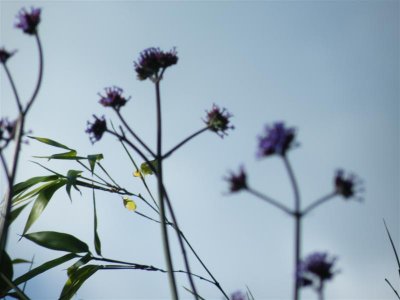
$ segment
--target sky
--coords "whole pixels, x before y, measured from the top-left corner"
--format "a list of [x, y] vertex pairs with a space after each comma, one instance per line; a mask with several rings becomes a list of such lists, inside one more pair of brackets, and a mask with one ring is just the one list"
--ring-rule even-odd
[[[138, 81], [132, 65], [142, 50], [154, 46], [166, 50], [177, 47], [179, 63], [166, 71], [161, 87], [165, 149], [169, 149], [187, 136], [204, 126], [203, 119], [214, 103], [230, 111], [235, 129], [222, 139], [212, 132], [204, 133], [183, 147], [165, 162], [165, 179], [181, 228], [206, 264], [228, 293], [250, 288], [256, 299], [291, 299], [292, 289], [294, 224], [292, 219], [268, 204], [244, 192], [230, 195], [228, 184], [222, 178], [244, 165], [251, 186], [293, 208], [293, 194], [283, 162], [279, 157], [256, 159], [257, 140], [266, 125], [279, 121], [296, 128], [298, 147], [288, 154], [298, 181], [303, 207], [331, 191], [335, 172], [339, 168], [353, 172], [364, 180], [363, 203], [337, 197], [313, 212], [304, 220], [302, 252], [325, 251], [338, 257], [337, 268], [340, 272], [326, 287], [326, 298], [335, 300], [394, 299], [394, 295], [383, 279], [387, 278], [398, 287], [398, 275], [394, 256], [382, 222], [384, 217], [400, 252], [399, 208], [399, 1], [54, 1], [2, 1], [0, 5], [0, 47], [19, 50], [8, 64], [23, 100], [32, 93], [37, 75], [38, 55], [34, 39], [14, 28], [15, 16], [21, 7], [42, 7], [42, 19], [39, 30], [45, 56], [43, 86], [26, 122], [33, 135], [54, 139], [77, 150], [82, 155], [104, 153], [103, 165], [121, 185], [139, 193], [146, 194], [122, 148], [112, 136], [105, 136], [93, 146], [84, 130], [93, 113], [119, 124], [116, 116], [98, 103], [98, 93], [113, 85], [120, 86], [131, 99], [121, 111], [136, 132], [154, 148], [156, 140], [154, 86], [148, 81]], [[98, 192], [96, 196], [99, 222], [98, 228], [105, 257], [165, 267], [159, 226], [125, 209], [120, 196]], [[75, 299], [169, 299], [169, 294], [166, 274], [126, 270], [98, 272], [83, 285]], [[73, 234], [93, 247], [93, 209], [90, 191], [72, 192], [72, 204], [64, 190], [59, 190], [31, 231], [59, 231]], [[32, 156], [53, 154], [58, 150], [31, 140], [22, 150], [17, 181], [47, 173], [30, 160], [36, 160], [61, 173], [80, 168], [77, 164], [33, 159]], [[11, 229], [7, 252], [14, 258], [34, 258], [35, 266], [62, 255], [19, 238], [29, 212], [25, 211]], [[56, 299], [67, 279], [66, 264], [28, 282], [26, 293], [33, 299]], [[2, 70], [0, 74], [0, 116], [15, 116], [16, 108], [11, 89]], [[222, 299], [222, 295], [213, 285], [197, 280], [198, 290], [205, 299]], [[185, 275], [177, 275], [179, 292], [183, 300], [191, 297], [181, 286], [189, 286]], [[177, 242], [172, 237], [175, 268], [184, 268]], [[192, 255], [190, 260], [194, 273], [207, 276]], [[301, 299], [316, 299], [314, 292], [304, 289]], [[141, 201], [137, 201], [138, 211], [152, 214]], [[15, 269], [20, 274], [27, 271], [27, 265]], [[155, 178], [148, 177], [149, 184], [155, 188]], [[3, 174], [0, 193], [5, 191]]]

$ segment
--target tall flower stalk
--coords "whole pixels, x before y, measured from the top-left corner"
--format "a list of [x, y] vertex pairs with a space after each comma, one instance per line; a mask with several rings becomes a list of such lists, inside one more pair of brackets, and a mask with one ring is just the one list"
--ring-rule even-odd
[[[0, 61], [5, 71], [13, 92], [18, 109], [18, 116], [13, 124], [13, 131], [8, 140], [2, 136], [0, 142], [1, 142], [0, 149], [1, 162], [7, 179], [7, 190], [1, 210], [0, 227], [0, 263], [3, 251], [6, 247], [10, 217], [13, 194], [13, 187], [17, 173], [19, 158], [25, 132], [25, 123], [26, 117], [36, 99], [42, 82], [43, 72], [43, 51], [37, 28], [40, 21], [41, 8], [32, 8], [30, 12], [23, 8], [20, 11], [17, 17], [16, 27], [21, 29], [26, 34], [34, 36], [37, 44], [39, 55], [39, 71], [36, 84], [34, 90], [25, 107], [20, 98], [14, 81], [10, 71], [7, 65], [7, 60], [15, 53], [7, 53], [4, 49], [0, 50]], [[16, 141], [10, 167], [8, 165], [4, 156], [3, 151], [9, 144], [12, 140]]]
[[[229, 176], [225, 178], [230, 184], [230, 191], [233, 193], [241, 191], [245, 191], [279, 209], [294, 218], [294, 264], [293, 287], [293, 299], [296, 300], [300, 299], [300, 288], [314, 284], [309, 279], [304, 272], [304, 265], [301, 260], [302, 255], [301, 251], [302, 245], [302, 226], [303, 218], [309, 213], [316, 208], [337, 196], [341, 196], [346, 199], [355, 198], [353, 199], [362, 200], [357, 194], [363, 190], [359, 188], [361, 182], [354, 174], [345, 174], [342, 170], [338, 170], [334, 178], [333, 191], [311, 203], [311, 204], [302, 210], [300, 192], [296, 178], [288, 157], [288, 151], [296, 146], [295, 137], [295, 129], [286, 127], [283, 122], [278, 122], [271, 126], [267, 126], [263, 135], [259, 137], [259, 145], [257, 153], [257, 158], [262, 158], [277, 155], [283, 160], [292, 187], [294, 198], [294, 205], [293, 209], [287, 207], [278, 201], [252, 188], [247, 181], [247, 175], [242, 165], [238, 173], [231, 172]], [[335, 259], [328, 261], [326, 254], [316, 254], [310, 258], [308, 266], [314, 271], [317, 266], [321, 268], [316, 271], [326, 272], [322, 275], [319, 273], [315, 274], [320, 280], [312, 286], [314, 286], [320, 300], [323, 300], [323, 289], [325, 280], [332, 278], [334, 274], [330, 270]]]

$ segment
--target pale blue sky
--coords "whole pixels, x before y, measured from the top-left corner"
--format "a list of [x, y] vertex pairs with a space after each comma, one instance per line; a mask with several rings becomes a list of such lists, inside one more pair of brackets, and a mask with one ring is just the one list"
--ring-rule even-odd
[[[229, 170], [245, 164], [251, 185], [288, 205], [293, 205], [292, 193], [282, 162], [276, 157], [260, 160], [255, 159], [257, 139], [265, 124], [280, 120], [297, 128], [300, 147], [288, 155], [298, 177], [304, 206], [331, 190], [334, 171], [340, 167], [354, 172], [364, 179], [366, 188], [364, 204], [336, 199], [311, 214], [304, 222], [303, 254], [317, 250], [337, 254], [340, 273], [326, 288], [327, 299], [393, 299], [394, 295], [384, 281], [385, 276], [398, 284], [398, 276], [394, 258], [382, 222], [385, 217], [398, 246], [399, 238], [399, 1], [256, 1], [252, 2], [174, 1], [146, 2], [124, 1], [1, 1], [0, 45], [19, 51], [8, 63], [22, 95], [28, 97], [32, 90], [37, 71], [37, 53], [33, 39], [13, 28], [19, 7], [39, 6], [43, 9], [40, 33], [45, 55], [45, 69], [43, 87], [28, 119], [28, 126], [36, 135], [52, 138], [77, 149], [83, 154], [105, 153], [104, 164], [121, 183], [132, 190], [144, 193], [122, 151], [111, 136], [92, 146], [84, 130], [93, 113], [117, 120], [113, 114], [99, 105], [97, 93], [107, 86], [118, 85], [133, 97], [123, 111], [137, 132], [153, 146], [155, 142], [154, 88], [151, 83], [137, 81], [132, 67], [141, 50], [156, 45], [166, 50], [177, 46], [179, 63], [167, 71], [162, 86], [166, 149], [203, 126], [202, 119], [213, 103], [226, 107], [234, 116], [231, 120], [237, 128], [222, 140], [213, 133], [205, 133], [180, 150], [166, 164], [166, 179], [181, 227], [201, 256], [227, 291], [233, 292], [248, 285], [257, 299], [289, 299], [292, 291], [293, 223], [286, 215], [245, 193], [226, 197], [228, 186], [222, 179]], [[98, 193], [99, 230], [104, 256], [164, 267], [164, 260], [161, 249], [159, 226], [142, 219], [124, 209], [118, 196]], [[167, 299], [169, 295], [166, 275], [131, 271], [97, 273], [84, 284], [76, 299]], [[52, 230], [71, 233], [90, 244], [92, 240], [92, 210], [90, 193], [74, 194], [72, 206], [65, 192], [59, 191], [31, 231]], [[66, 265], [34, 280], [27, 285], [27, 293], [34, 299], [55, 299], [66, 279]], [[26, 212], [13, 228], [8, 249], [12, 256], [29, 258], [34, 254], [38, 264], [61, 254], [38, 247], [27, 241], [16, 242], [26, 216]], [[54, 150], [31, 141], [23, 150], [18, 179], [23, 180], [44, 172], [28, 161], [32, 156], [49, 154]], [[1, 71], [1, 117], [15, 113], [10, 87]], [[198, 281], [199, 289], [206, 299], [222, 299], [213, 286]], [[61, 172], [80, 166], [50, 161], [49, 166]], [[179, 249], [174, 247], [176, 266], [182, 268]], [[302, 299], [316, 299], [315, 294], [305, 290]], [[193, 270], [205, 276], [200, 266], [192, 259]], [[178, 276], [180, 285], [188, 286], [185, 276]], [[182, 288], [180, 295], [188, 296]], [[139, 201], [139, 210], [145, 210]]]

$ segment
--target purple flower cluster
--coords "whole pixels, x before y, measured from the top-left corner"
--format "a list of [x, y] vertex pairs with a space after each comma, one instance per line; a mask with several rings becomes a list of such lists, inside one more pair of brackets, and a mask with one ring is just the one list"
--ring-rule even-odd
[[234, 174], [233, 172], [230, 173], [230, 177], [224, 179], [230, 183], [230, 192], [237, 192], [239, 191], [247, 188], [247, 177], [243, 167], [241, 167], [239, 172], [238, 174]]
[[2, 118], [1, 120], [0, 118], [0, 141], [7, 141], [13, 139], [15, 133], [15, 129], [16, 121], [10, 121], [6, 118]]
[[126, 103], [130, 98], [126, 98], [122, 96], [123, 90], [124, 89], [114, 86], [113, 87], [105, 88], [106, 95], [104, 96], [100, 94], [99, 95], [101, 98], [99, 102], [104, 106], [107, 107], [111, 107], [117, 110], [121, 109], [119, 108], [125, 105]]
[[319, 252], [315, 252], [307, 257], [304, 261], [301, 262], [299, 270], [298, 278], [300, 286], [304, 287], [313, 285], [314, 284], [319, 287], [327, 280], [333, 279], [331, 278], [338, 272], [333, 270], [334, 265], [337, 259], [336, 257], [329, 257], [327, 253]]
[[286, 128], [283, 122], [277, 122], [271, 127], [266, 125], [265, 135], [259, 137], [259, 146], [257, 156], [260, 157], [269, 156], [275, 154], [283, 156], [285, 155], [292, 145], [295, 137], [295, 128]]
[[29, 12], [24, 8], [22, 8], [19, 12], [17, 16], [17, 23], [14, 25], [18, 28], [22, 29], [24, 33], [26, 33], [30, 35], [33, 35], [37, 33], [37, 27], [40, 22], [40, 18], [41, 10], [40, 8], [34, 8], [32, 7], [30, 12]]
[[238, 292], [234, 292], [232, 295], [231, 293], [230, 300], [245, 300], [247, 299], [246, 295], [242, 292], [240, 291], [236, 291]]
[[94, 143], [100, 140], [107, 129], [107, 125], [104, 116], [100, 119], [97, 116], [93, 115], [93, 116], [95, 119], [94, 123], [87, 122], [88, 126], [86, 130], [86, 133], [88, 133], [90, 137], [91, 142]]
[[6, 48], [3, 47], [1, 48], [0, 49], [0, 63], [5, 64], [10, 57], [14, 55], [16, 51], [10, 52], [4, 49]]
[[145, 80], [148, 78], [155, 79], [154, 77], [160, 76], [159, 71], [163, 71], [167, 68], [171, 66], [176, 64], [178, 60], [176, 49], [174, 48], [168, 52], [164, 52], [158, 48], [152, 47], [142, 51], [139, 58], [137, 62], [134, 62], [134, 66], [139, 80]]
[[[356, 189], [356, 188], [361, 182], [359, 178], [353, 174], [347, 174], [346, 176], [343, 170], [338, 170], [335, 177], [334, 182], [335, 190], [337, 194], [341, 195], [346, 199], [353, 197], [358, 193], [356, 192], [362, 191], [362, 188], [357, 190]], [[357, 198], [360, 199], [362, 198]]]
[[228, 134], [225, 132], [230, 129], [234, 129], [234, 126], [230, 125], [230, 121], [229, 120], [232, 116], [233, 115], [228, 112], [227, 112], [225, 108], [221, 109], [217, 106], [216, 107], [215, 103], [210, 111], [205, 111], [207, 112], [207, 116], [205, 122], [210, 130], [215, 132], [221, 137]]

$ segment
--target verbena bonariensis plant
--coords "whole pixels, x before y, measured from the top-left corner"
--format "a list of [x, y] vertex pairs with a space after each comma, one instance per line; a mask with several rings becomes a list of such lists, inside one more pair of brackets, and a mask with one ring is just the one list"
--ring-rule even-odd
[[[388, 228], [386, 223], [385, 220], [383, 220], [386, 231], [392, 247], [396, 259], [398, 271], [398, 272], [400, 276], [400, 262], [398, 254], [394, 243]], [[400, 296], [398, 292], [393, 286], [390, 281], [386, 278], [385, 279], [386, 282], [392, 290], [394, 292], [398, 299], [400, 299]]]
[[[29, 11], [23, 8], [17, 16], [17, 22], [14, 26], [20, 29], [26, 34], [35, 38], [38, 47], [39, 57], [39, 71], [36, 84], [32, 94], [25, 102], [20, 97], [16, 85], [7, 64], [9, 59], [13, 57], [16, 51], [7, 51], [4, 47], [0, 49], [0, 63], [4, 70], [13, 92], [18, 112], [18, 116], [12, 121], [4, 117], [0, 119], [0, 159], [7, 185], [6, 193], [3, 199], [1, 210], [0, 225], [0, 292], [12, 287], [20, 298], [26, 297], [23, 292], [16, 287], [12, 282], [13, 272], [13, 267], [12, 262], [9, 256], [5, 251], [9, 226], [15, 217], [11, 210], [14, 193], [13, 186], [16, 178], [21, 148], [26, 134], [26, 118], [37, 97], [42, 82], [43, 66], [43, 53], [38, 31], [38, 26], [40, 22], [41, 10], [38, 8], [33, 8]], [[12, 152], [7, 160], [8, 155], [8, 151]]]
[[[18, 286], [28, 281], [36, 276], [73, 259], [77, 260], [68, 269], [68, 279], [60, 295], [60, 299], [70, 299], [88, 278], [100, 270], [116, 270], [127, 269], [164, 272], [168, 274], [172, 299], [179, 299], [175, 273], [183, 273], [187, 275], [190, 286], [188, 290], [195, 299], [202, 299], [196, 289], [195, 278], [208, 282], [216, 287], [227, 300], [229, 297], [192, 246], [180, 228], [163, 177], [163, 162], [189, 141], [204, 132], [211, 131], [223, 138], [233, 127], [230, 122], [231, 114], [215, 105], [206, 114], [203, 127], [189, 136], [167, 151], [163, 151], [162, 144], [163, 135], [160, 86], [166, 70], [178, 62], [177, 50], [163, 51], [158, 48], [148, 48], [141, 53], [139, 59], [133, 63], [138, 80], [149, 80], [154, 84], [156, 105], [156, 149], [151, 149], [139, 136], [127, 122], [121, 111], [130, 98], [123, 95], [123, 89], [116, 86], [106, 87], [103, 94], [99, 94], [100, 104], [114, 111], [121, 123], [117, 127], [108, 122], [104, 116], [100, 117], [94, 116], [93, 122], [88, 122], [86, 131], [92, 143], [99, 142], [106, 134], [116, 138], [135, 169], [134, 175], [140, 179], [152, 201], [148, 201], [142, 194], [132, 192], [118, 183], [100, 162], [103, 158], [102, 154], [80, 156], [75, 149], [50, 139], [30, 136], [31, 139], [68, 151], [39, 158], [66, 160], [78, 163], [84, 170], [69, 169], [65, 175], [37, 163], [51, 174], [43, 176], [37, 176], [17, 184], [13, 184], [15, 175], [8, 176], [10, 191], [7, 215], [11, 215], [14, 220], [29, 204], [33, 203], [21, 236], [41, 246], [52, 250], [68, 252], [66, 254], [36, 267], [16, 278], [8, 274], [4, 288], [0, 291], [0, 295], [16, 295], [9, 292], [14, 289], [20, 297], [28, 298]], [[150, 265], [106, 258], [102, 255], [100, 238], [97, 231], [96, 190], [121, 195], [126, 208], [147, 219], [160, 224], [166, 266], [166, 270]], [[37, 221], [57, 190], [64, 186], [70, 199], [72, 187], [80, 192], [81, 187], [92, 190], [94, 218], [93, 223], [95, 256], [90, 250], [88, 245], [74, 236], [66, 233], [53, 231], [29, 232], [32, 225]], [[23, 9], [19, 16], [20, 22], [16, 25], [27, 33], [37, 36], [41, 57], [41, 51], [36, 29], [40, 15], [40, 9], [32, 8], [31, 14]], [[168, 227], [172, 228], [176, 233], [184, 262], [185, 270], [176, 270], [173, 266]], [[208, 278], [196, 274], [191, 271], [188, 257], [187, 246], [208, 274]], [[158, 214], [158, 219], [136, 209], [137, 205], [131, 197], [136, 197], [144, 203], [152, 213]], [[157, 180], [157, 200], [146, 181], [145, 176], [154, 174]], [[10, 76], [10, 81], [16, 96], [21, 115], [25, 116], [33, 101], [29, 101], [26, 110], [22, 108]], [[9, 135], [5, 140], [7, 145], [14, 133], [9, 128], [11, 123], [4, 120], [1, 124]], [[4, 50], [1, 57], [3, 65], [12, 54]], [[40, 71], [39, 82], [32, 99], [36, 97], [41, 78]], [[142, 162], [139, 166], [133, 156], [138, 156]], [[90, 172], [91, 178], [84, 176], [83, 171]], [[108, 263], [106, 264], [88, 264], [91, 262]], [[24, 132], [20, 129], [19, 136]], [[21, 142], [20, 137], [16, 146]], [[10, 213], [11, 202], [13, 209]], [[5, 159], [3, 163], [6, 171]]]
[[297, 146], [295, 139], [296, 135], [296, 129], [291, 127], [287, 128], [283, 122], [277, 122], [270, 126], [266, 126], [264, 134], [258, 137], [258, 144], [257, 157], [261, 159], [275, 155], [281, 158], [287, 171], [290, 180], [294, 195], [294, 208], [292, 209], [251, 187], [248, 182], [246, 173], [242, 165], [238, 173], [231, 172], [229, 176], [225, 178], [230, 183], [230, 192], [234, 193], [241, 191], [245, 191], [252, 195], [265, 201], [283, 212], [293, 218], [295, 222], [294, 246], [294, 272], [293, 299], [298, 300], [300, 297], [299, 292], [301, 287], [313, 287], [317, 293], [320, 300], [323, 299], [323, 290], [326, 281], [332, 279], [337, 272], [333, 269], [336, 257], [329, 257], [327, 253], [316, 252], [310, 255], [303, 261], [301, 259], [302, 219], [314, 209], [337, 196], [341, 196], [346, 200], [351, 199], [362, 200], [359, 194], [362, 190], [360, 178], [352, 174], [345, 174], [343, 170], [338, 170], [334, 178], [333, 190], [326, 195], [316, 200], [303, 209], [301, 206], [301, 202], [299, 190], [296, 178], [290, 163], [288, 156], [289, 151]]

